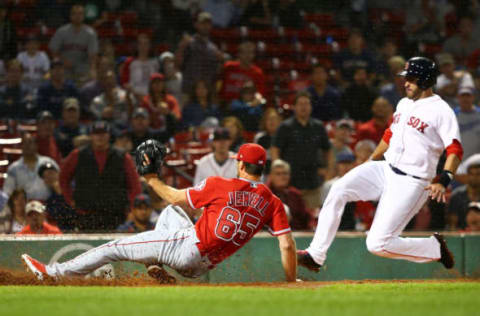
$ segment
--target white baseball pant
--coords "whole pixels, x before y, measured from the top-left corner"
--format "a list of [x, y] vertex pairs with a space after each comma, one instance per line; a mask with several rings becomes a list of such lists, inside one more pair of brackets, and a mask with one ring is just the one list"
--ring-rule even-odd
[[367, 249], [373, 254], [384, 257], [406, 260], [421, 263], [433, 261], [440, 259], [440, 243], [432, 236], [428, 238], [400, 238], [400, 234], [408, 223], [428, 199], [428, 192], [424, 188], [429, 184], [428, 180], [414, 178], [410, 176], [396, 174], [386, 161], [372, 161], [363, 164], [353, 169], [334, 183], [319, 214], [317, 228], [313, 239], [307, 250], [317, 264], [323, 265], [326, 259], [326, 253], [332, 242], [338, 229], [344, 209], [346, 203], [354, 201], [379, 201], [373, 222], [366, 239]]
[[169, 205], [161, 212], [154, 230], [115, 240], [90, 250], [69, 261], [62, 263], [54, 263], [46, 267], [47, 274], [54, 277], [69, 276], [83, 276], [110, 262], [123, 261], [129, 261], [147, 264], [165, 264], [186, 277], [197, 277], [208, 271], [212, 266], [207, 258], [201, 256], [196, 244], [198, 240], [193, 224], [185, 213], [180, 207]]

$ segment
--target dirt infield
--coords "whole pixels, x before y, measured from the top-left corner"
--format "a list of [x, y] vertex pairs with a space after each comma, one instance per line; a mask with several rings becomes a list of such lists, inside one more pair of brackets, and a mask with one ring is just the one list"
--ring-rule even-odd
[[33, 286], [100, 286], [113, 287], [117, 286], [130, 287], [148, 287], [171, 286], [243, 286], [290, 288], [315, 288], [335, 284], [364, 284], [387, 283], [436, 283], [473, 282], [480, 283], [480, 279], [473, 279], [459, 278], [455, 279], [409, 280], [361, 280], [357, 281], [353, 280], [333, 281], [311, 281], [292, 283], [280, 282], [236, 283], [221, 283], [217, 284], [186, 282], [180, 282], [174, 285], [170, 284], [161, 284], [144, 274], [138, 274], [126, 277], [116, 278], [109, 280], [101, 278], [72, 278], [57, 280], [50, 279], [43, 281], [39, 281], [31, 273], [19, 271], [0, 270], [0, 286], [24, 285]]

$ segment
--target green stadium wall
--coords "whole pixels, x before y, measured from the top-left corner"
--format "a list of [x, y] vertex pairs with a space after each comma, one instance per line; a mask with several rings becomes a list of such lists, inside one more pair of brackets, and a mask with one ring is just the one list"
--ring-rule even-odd
[[[338, 280], [387, 279], [405, 279], [472, 278], [480, 278], [480, 234], [448, 234], [446, 237], [449, 247], [455, 255], [456, 263], [454, 270], [446, 270], [440, 263], [419, 264], [383, 258], [372, 255], [366, 250], [365, 241], [366, 235], [359, 233], [339, 233], [328, 253], [328, 260], [320, 273], [314, 273], [299, 267], [299, 278], [306, 280], [331, 281]], [[237, 282], [271, 282], [284, 280], [277, 239], [262, 232], [250, 241], [245, 247], [197, 281], [214, 283]], [[0, 268], [12, 270], [23, 269], [20, 257], [22, 253], [27, 253], [44, 262], [55, 260], [62, 262], [75, 256], [91, 248], [121, 236], [119, 235], [66, 235], [55, 237], [13, 237], [4, 235], [0, 240]], [[133, 263], [113, 263], [115, 275], [122, 275], [136, 271], [142, 273], [146, 270], [142, 265]], [[310, 242], [313, 234], [299, 233], [294, 234], [298, 249], [304, 249]]]

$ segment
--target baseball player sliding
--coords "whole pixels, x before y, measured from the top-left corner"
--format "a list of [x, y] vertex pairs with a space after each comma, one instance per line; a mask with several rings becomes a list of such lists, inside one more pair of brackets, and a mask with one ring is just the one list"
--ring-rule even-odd
[[[319, 215], [317, 228], [313, 240], [308, 248], [297, 252], [299, 264], [313, 271], [318, 271], [325, 261], [327, 251], [334, 239], [346, 202], [362, 200], [379, 200], [374, 220], [366, 240], [368, 250], [375, 255], [421, 263], [435, 261], [440, 261], [448, 270], [454, 266], [454, 259], [442, 236], [436, 233], [429, 238], [404, 238], [398, 237], [407, 224], [427, 200], [428, 196], [439, 201], [445, 202], [445, 189], [449, 184], [462, 158], [463, 151], [460, 141], [459, 127], [454, 113], [446, 102], [432, 92], [432, 87], [436, 81], [438, 71], [434, 62], [424, 57], [415, 57], [408, 60], [404, 71], [398, 74], [406, 78], [405, 87], [407, 97], [399, 102], [391, 125], [387, 130], [369, 161], [351, 170], [332, 186]], [[448, 156], [438, 182], [432, 184], [439, 158], [445, 148]]]
[[[282, 202], [264, 185], [259, 182], [266, 159], [266, 152], [261, 146], [250, 143], [241, 146], [236, 156], [237, 162], [238, 178], [230, 179], [219, 177], [210, 177], [193, 188], [178, 190], [167, 185], [158, 177], [166, 152], [165, 147], [156, 141], [149, 140], [138, 146], [136, 159], [139, 174], [145, 177], [148, 184], [160, 197], [172, 204], [162, 211], [154, 230], [124, 238], [115, 240], [88, 251], [67, 262], [45, 265], [25, 254], [21, 256], [28, 269], [40, 279], [47, 277], [83, 276], [110, 262], [119, 261], [130, 261], [143, 263], [147, 266], [149, 275], [167, 283], [172, 279], [161, 266], [167, 265], [185, 277], [199, 277], [236, 252], [252, 238], [265, 224], [274, 236], [278, 237], [282, 262], [287, 281], [296, 281], [296, 248]], [[194, 209], [204, 208], [203, 213], [194, 226], [180, 207], [187, 205]]]

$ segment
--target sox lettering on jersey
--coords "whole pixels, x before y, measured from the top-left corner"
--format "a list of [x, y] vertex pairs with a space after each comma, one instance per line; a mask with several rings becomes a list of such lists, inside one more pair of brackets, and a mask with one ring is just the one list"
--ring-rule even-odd
[[414, 116], [411, 116], [407, 124], [408, 125], [416, 129], [420, 132], [423, 133], [425, 133], [425, 129], [429, 126], [428, 124], [422, 121], [418, 118]]

